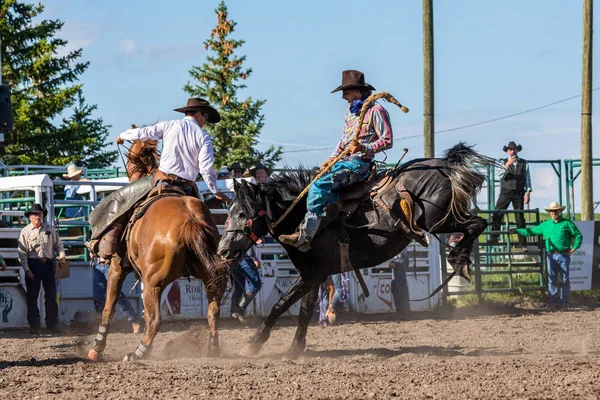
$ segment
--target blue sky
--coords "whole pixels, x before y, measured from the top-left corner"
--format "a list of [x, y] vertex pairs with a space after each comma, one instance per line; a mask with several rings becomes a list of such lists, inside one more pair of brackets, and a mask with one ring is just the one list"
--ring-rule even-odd
[[[360, 69], [376, 90], [389, 92], [412, 110], [407, 115], [388, 104], [396, 139], [394, 148], [387, 152], [389, 162], [397, 160], [405, 147], [409, 148], [408, 159], [423, 156], [423, 137], [402, 138], [423, 133], [422, 16], [421, 0], [381, 0], [374, 2], [343, 0], [290, 2], [228, 0], [229, 17], [238, 23], [233, 36], [247, 41], [238, 53], [247, 56], [246, 64], [254, 71], [242, 96], [268, 100], [263, 110], [266, 118], [260, 145], [265, 147], [275, 142], [285, 144], [283, 165], [319, 165], [330, 153], [313, 148], [333, 147], [340, 136], [346, 104], [339, 93], [329, 94], [340, 83], [343, 69]], [[487, 120], [533, 108], [581, 93], [582, 1], [541, 0], [490, 2], [471, 0], [434, 1], [435, 51], [435, 126], [437, 131]], [[111, 133], [114, 138], [132, 123], [145, 124], [181, 116], [171, 110], [185, 103], [187, 97], [181, 88], [189, 79], [188, 69], [206, 61], [203, 43], [216, 23], [215, 9], [219, 0], [119, 1], [46, 0], [46, 18], [58, 18], [66, 23], [60, 37], [69, 40], [69, 48], [83, 48], [84, 59], [92, 63], [82, 79], [87, 102], [99, 105], [97, 115], [112, 125]], [[522, 157], [532, 159], [557, 159], [580, 158], [580, 97], [542, 110], [488, 124], [437, 134], [435, 148], [437, 156], [460, 140], [477, 145], [478, 150], [493, 157], [502, 157], [502, 146], [512, 139], [523, 145]], [[537, 165], [532, 167], [533, 186], [532, 207], [540, 207], [557, 199], [557, 181], [551, 166]], [[600, 201], [600, 168], [595, 168], [595, 199]], [[594, 156], [600, 157], [600, 140], [594, 142]], [[600, 62], [596, 43], [594, 63]], [[575, 196], [578, 203], [580, 188], [576, 187]]]

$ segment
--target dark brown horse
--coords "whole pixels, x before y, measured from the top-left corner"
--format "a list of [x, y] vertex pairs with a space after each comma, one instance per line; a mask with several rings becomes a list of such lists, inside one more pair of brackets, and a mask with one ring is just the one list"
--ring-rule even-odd
[[[134, 360], [144, 358], [148, 353], [161, 324], [160, 305], [161, 296], [166, 286], [180, 277], [190, 275], [202, 280], [209, 300], [208, 315], [210, 333], [208, 354], [212, 356], [220, 354], [217, 329], [219, 313], [219, 305], [228, 281], [227, 264], [218, 261], [216, 256], [219, 234], [209, 209], [203, 202], [194, 197], [165, 197], [152, 204], [143, 216], [132, 227], [128, 242], [119, 245], [110, 265], [106, 301], [102, 316], [102, 321], [92, 349], [87, 353], [90, 360], [98, 360], [105, 347], [110, 322], [113, 318], [118, 297], [127, 274], [133, 270], [132, 264], [136, 267], [143, 283], [143, 301], [145, 312], [146, 330], [141, 342], [135, 351], [126, 356], [124, 360]], [[130, 146], [127, 169], [129, 181], [132, 182], [156, 171], [158, 159], [155, 143], [136, 141]]]

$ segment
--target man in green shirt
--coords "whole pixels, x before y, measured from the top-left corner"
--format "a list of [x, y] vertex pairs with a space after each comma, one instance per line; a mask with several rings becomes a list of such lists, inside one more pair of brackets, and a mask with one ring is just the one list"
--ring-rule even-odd
[[[552, 219], [548, 220], [533, 228], [511, 228], [510, 232], [526, 237], [529, 236], [544, 235], [547, 258], [547, 267], [549, 298], [551, 305], [557, 306], [567, 307], [569, 303], [570, 288], [569, 279], [569, 271], [570, 257], [573, 252], [579, 248], [582, 242], [582, 234], [572, 221], [562, 218], [561, 214], [565, 207], [560, 205], [556, 202], [552, 202], [545, 210], [550, 213]], [[562, 281], [560, 295], [558, 282], [559, 275]]]

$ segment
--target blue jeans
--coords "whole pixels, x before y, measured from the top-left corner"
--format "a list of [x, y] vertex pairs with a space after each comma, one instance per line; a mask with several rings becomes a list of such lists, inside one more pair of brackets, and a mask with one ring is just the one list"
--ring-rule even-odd
[[[249, 294], [255, 295], [261, 289], [262, 283], [259, 271], [256, 267], [252, 259], [246, 256], [244, 256], [243, 262], [232, 264], [234, 288], [231, 300], [232, 301], [231, 306], [232, 312], [239, 309], [238, 305], [245, 291]], [[249, 283], [246, 291], [245, 289], [245, 281]]]
[[[332, 283], [335, 289], [332, 298], [332, 307], [334, 311], [341, 301], [341, 283], [342, 285], [341, 278], [341, 274], [336, 274], [331, 276]], [[322, 293], [321, 311], [321, 315], [324, 316], [327, 309], [329, 305], [329, 294], [328, 290], [324, 290]]]
[[339, 196], [331, 191], [333, 183], [334, 176], [341, 171], [345, 169], [351, 170], [356, 172], [359, 168], [370, 161], [368, 161], [357, 159], [339, 161], [332, 167], [331, 171], [323, 176], [312, 184], [309, 189], [307, 199], [307, 207], [310, 212], [318, 216], [324, 216], [326, 207], [335, 203], [339, 200]]
[[[110, 265], [95, 264], [93, 280], [93, 295], [96, 312], [102, 312], [105, 306], [106, 298], [108, 274]], [[139, 316], [123, 292], [120, 292], [118, 300], [118, 305], [129, 322], [136, 322], [140, 320]]]
[[[560, 300], [560, 304], [565, 305], [569, 305], [570, 295], [569, 268], [570, 262], [570, 255], [559, 253], [561, 254], [553, 254], [551, 253], [547, 255], [547, 266], [548, 282], [549, 300], [551, 305], [558, 305]], [[559, 276], [561, 283], [559, 284]]]
[[33, 280], [27, 279], [25, 280], [27, 292], [27, 318], [29, 326], [33, 328], [37, 328], [41, 326], [40, 318], [40, 314], [37, 302], [41, 286], [43, 286], [45, 295], [45, 301], [46, 323], [47, 327], [55, 327], [58, 323], [58, 312], [56, 284], [54, 263], [52, 260], [42, 264], [29, 259], [28, 261], [30, 270], [34, 276]]

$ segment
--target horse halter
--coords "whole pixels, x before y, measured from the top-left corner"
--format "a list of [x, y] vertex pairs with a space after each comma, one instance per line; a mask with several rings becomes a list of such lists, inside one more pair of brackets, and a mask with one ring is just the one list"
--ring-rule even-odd
[[262, 220], [268, 230], [269, 228], [269, 224], [267, 220], [267, 213], [263, 210], [259, 210], [257, 216], [251, 219], [249, 218], [244, 221], [240, 220], [235, 226], [232, 226], [231, 221], [228, 217], [225, 223], [225, 232], [242, 232], [252, 240], [255, 245], [259, 245], [261, 241], [260, 237], [256, 233], [260, 227], [260, 223]]

